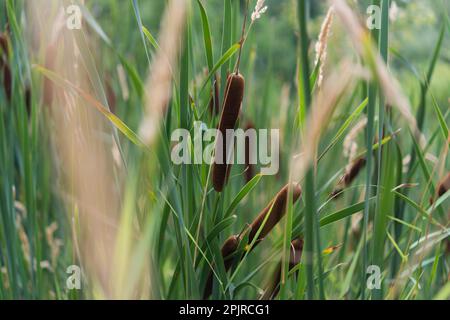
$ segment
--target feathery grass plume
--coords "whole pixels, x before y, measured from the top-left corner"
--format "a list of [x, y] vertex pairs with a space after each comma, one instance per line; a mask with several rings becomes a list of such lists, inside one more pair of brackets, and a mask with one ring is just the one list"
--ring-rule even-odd
[[346, 136], [343, 143], [343, 155], [348, 158], [349, 164], [350, 166], [353, 161], [354, 160], [357, 153], [358, 146], [357, 139], [358, 135], [362, 132], [367, 124], [367, 117], [363, 117], [349, 132]]
[[[250, 162], [251, 156], [250, 154], [251, 150], [250, 145], [250, 141], [249, 137], [245, 137], [245, 173], [244, 171], [245, 178], [245, 182], [247, 183], [253, 178], [255, 174], [254, 169], [255, 165], [251, 163]], [[255, 129], [254, 125], [251, 121], [247, 121], [247, 123], [245, 127], [245, 131], [253, 129]]]
[[318, 88], [321, 88], [326, 60], [327, 56], [327, 51], [328, 41], [330, 34], [333, 19], [334, 11], [332, 5], [329, 9], [321, 27], [321, 30], [315, 48], [316, 56], [314, 65], [320, 64], [319, 73], [317, 83]]
[[52, 222], [50, 225], [45, 228], [45, 234], [47, 243], [50, 249], [51, 265], [52, 269], [55, 270], [57, 263], [58, 255], [59, 257], [61, 247], [64, 245], [61, 239], [59, 239], [55, 237], [55, 233], [58, 228], [58, 226], [57, 222]]
[[[249, 243], [252, 243], [256, 236], [259, 231], [254, 247], [261, 241], [266, 237], [266, 236], [282, 218], [285, 215], [289, 188], [289, 184], [281, 189], [274, 198], [260, 213], [254, 220], [250, 225], [249, 239]], [[299, 184], [293, 183], [291, 184], [293, 199], [294, 204], [300, 197], [302, 193], [302, 190]], [[262, 225], [265, 220], [264, 226], [260, 232], [259, 230]]]
[[[44, 64], [45, 68], [53, 72], [57, 63], [61, 63], [58, 60], [58, 46], [61, 46], [63, 37], [64, 25], [64, 10], [61, 10], [57, 15], [53, 17], [48, 21], [44, 22], [40, 16], [34, 16], [33, 19], [37, 20], [34, 23], [41, 26], [40, 28], [36, 28], [37, 32], [34, 37], [40, 38], [36, 42], [41, 44], [46, 43], [45, 51]], [[53, 82], [47, 77], [43, 77], [43, 85], [42, 102], [44, 106], [51, 107], [54, 101], [56, 93], [60, 94], [62, 90], [58, 90]], [[30, 11], [34, 10], [38, 10], [38, 2], [28, 3]], [[51, 6], [46, 9], [50, 10]]]
[[334, 11], [347, 31], [359, 55], [366, 61], [370, 68], [372, 75], [379, 84], [386, 98], [386, 103], [390, 105], [395, 106], [400, 113], [405, 119], [414, 136], [421, 146], [425, 146], [425, 139], [418, 126], [415, 118], [411, 111], [411, 107], [407, 98], [405, 97], [396, 80], [391, 76], [383, 59], [374, 47], [371, 36], [367, 31], [360, 23], [356, 15], [344, 0], [332, 0]]
[[155, 140], [158, 134], [161, 120], [164, 114], [171, 96], [172, 80], [171, 82], [172, 71], [175, 72], [175, 65], [181, 46], [182, 37], [185, 26], [187, 3], [185, 0], [171, 0], [168, 3], [161, 25], [161, 29], [159, 37], [159, 48], [152, 62], [151, 71], [145, 86], [145, 115], [139, 129], [139, 134], [144, 143], [148, 145], [152, 144]]
[[[125, 231], [127, 225], [124, 221], [126, 217], [133, 222], [133, 214], [128, 214], [129, 208], [125, 206], [121, 215], [122, 191], [120, 178], [125, 174], [118, 168], [114, 168], [114, 161], [111, 155], [111, 145], [114, 141], [110, 128], [110, 122], [92, 106], [98, 103], [94, 97], [96, 91], [92, 82], [94, 69], [86, 68], [76, 68], [91, 62], [94, 57], [81, 50], [82, 46], [95, 45], [83, 37], [79, 37], [69, 29], [60, 27], [58, 15], [53, 14], [43, 17], [35, 7], [37, 2], [26, 2], [30, 30], [40, 30], [34, 35], [43, 41], [38, 41], [39, 46], [30, 53], [36, 61], [45, 60], [52, 65], [52, 92], [51, 101], [59, 106], [52, 109], [52, 116], [51, 140], [55, 156], [55, 162], [62, 177], [59, 191], [65, 202], [71, 224], [73, 246], [75, 251], [73, 264], [79, 265], [88, 284], [86, 295], [96, 298], [128, 298], [147, 297], [149, 293], [151, 271], [141, 269], [148, 268], [148, 262], [133, 264], [133, 273], [122, 271], [131, 269], [132, 257], [136, 257], [137, 245], [133, 238], [139, 235], [137, 229], [131, 227]], [[39, 2], [39, 6], [56, 9], [52, 12], [62, 12], [64, 1], [44, 0]], [[39, 56], [49, 48], [53, 48], [51, 55]], [[49, 42], [46, 36], [52, 32], [54, 35]], [[72, 87], [67, 86], [69, 76]], [[117, 258], [123, 250], [127, 253]]]
[[[262, 300], [268, 300], [273, 299], [277, 296], [280, 287], [282, 262], [280, 261], [276, 268], [269, 284], [261, 297]], [[291, 242], [290, 249], [289, 267], [289, 271], [293, 269], [300, 261], [303, 249], [303, 244], [304, 242], [302, 238], [296, 238]]]
[[303, 142], [297, 155], [293, 157], [290, 165], [293, 181], [300, 181], [304, 176], [307, 170], [313, 162], [315, 157], [319, 141], [323, 131], [325, 130], [339, 101], [344, 93], [348, 90], [352, 83], [354, 76], [359, 76], [361, 72], [359, 67], [348, 62], [344, 61], [335, 72], [325, 79], [322, 86], [322, 90], [317, 92], [312, 104], [310, 113], [303, 131]]
[[265, 4], [265, 0], [258, 0], [255, 7], [254, 11], [252, 13], [251, 18], [252, 22], [253, 22], [260, 18], [262, 14], [266, 12], [268, 8], [268, 7], [263, 4]]
[[231, 155], [234, 145], [232, 141], [228, 141], [226, 131], [229, 129], [234, 129], [239, 116], [243, 98], [244, 95], [245, 83], [244, 77], [239, 73], [231, 73], [228, 77], [226, 87], [221, 117], [218, 129], [223, 139], [222, 147], [220, 144], [216, 144], [215, 153], [215, 161], [213, 165], [213, 184], [214, 188], [217, 192], [221, 192], [225, 184], [231, 168], [229, 156]]

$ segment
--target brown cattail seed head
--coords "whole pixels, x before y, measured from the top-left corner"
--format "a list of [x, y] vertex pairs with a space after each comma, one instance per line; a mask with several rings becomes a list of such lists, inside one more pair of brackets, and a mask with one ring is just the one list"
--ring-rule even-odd
[[239, 240], [238, 236], [234, 235], [232, 235], [225, 241], [221, 249], [221, 253], [223, 258], [225, 259], [237, 250], [239, 244]]
[[8, 101], [11, 101], [12, 89], [12, 78], [11, 71], [10, 67], [8, 63], [8, 53], [9, 47], [8, 40], [8, 36], [7, 32], [0, 33], [0, 71], [2, 72], [3, 82], [3, 86], [6, 97]]
[[302, 238], [295, 238], [291, 243], [290, 253], [289, 268], [291, 269], [297, 265], [300, 261], [303, 249], [303, 246], [304, 242]]
[[439, 183], [437, 189], [438, 197], [440, 197], [447, 192], [450, 188], [450, 171]]
[[353, 181], [358, 175], [360, 171], [365, 167], [366, 161], [365, 157], [361, 157], [354, 161], [352, 165], [344, 177], [344, 182], [346, 186], [350, 185]]
[[[289, 185], [285, 185], [278, 193], [272, 201], [268, 204], [251, 224], [251, 228], [249, 236], [249, 242], [252, 242], [257, 233], [265, 219], [268, 214], [270, 214], [265, 223], [261, 231], [258, 236], [257, 242], [261, 241], [273, 228], [281, 219], [285, 215], [288, 193]], [[293, 201], [294, 204], [300, 197], [302, 192], [301, 187], [297, 184], [291, 184], [292, 191]]]
[[218, 129], [222, 135], [223, 143], [221, 150], [219, 146], [217, 146], [215, 151], [216, 157], [222, 157], [222, 163], [214, 163], [213, 170], [213, 184], [214, 188], [217, 192], [221, 192], [226, 182], [227, 173], [230, 169], [230, 165], [227, 164], [227, 144], [229, 144], [229, 149], [234, 146], [229, 142], [227, 143], [226, 130], [229, 129], [234, 129], [238, 118], [243, 98], [245, 85], [244, 77], [240, 74], [233, 73], [228, 76], [224, 100], [221, 117]]
[[0, 70], [4, 68], [2, 67], [7, 63], [8, 47], [8, 42], [6, 33], [0, 33]]
[[32, 94], [30, 85], [26, 85], [25, 90], [25, 104], [28, 116], [31, 116], [32, 108]]
[[8, 51], [8, 43], [7, 34], [5, 33], [1, 33], [0, 36], [0, 47], [2, 51], [2, 54], [7, 55]]
[[364, 157], [360, 157], [351, 163], [350, 167], [347, 170], [340, 180], [338, 186], [334, 189], [330, 195], [330, 198], [335, 199], [339, 198], [342, 194], [343, 189], [342, 186], [349, 186], [355, 179], [359, 174], [364, 167], [366, 163], [366, 158]]
[[10, 68], [8, 64], [8, 63], [5, 62], [3, 66], [3, 85], [7, 100], [10, 101], [11, 101], [12, 91], [12, 77]]

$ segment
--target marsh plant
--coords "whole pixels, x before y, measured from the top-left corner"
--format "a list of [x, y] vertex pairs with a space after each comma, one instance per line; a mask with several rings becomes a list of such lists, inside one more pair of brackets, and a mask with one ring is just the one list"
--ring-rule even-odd
[[450, 208], [449, 137], [450, 28], [449, 1], [345, 0], [166, 0], [141, 1], [0, 0], [0, 299], [450, 299]]

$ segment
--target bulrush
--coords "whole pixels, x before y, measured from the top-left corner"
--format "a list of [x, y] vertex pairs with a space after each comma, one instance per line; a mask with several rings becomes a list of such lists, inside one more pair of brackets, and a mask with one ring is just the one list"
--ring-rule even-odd
[[[261, 241], [274, 227], [281, 219], [284, 215], [286, 211], [286, 207], [288, 194], [289, 185], [286, 185], [279, 191], [275, 197], [261, 212], [250, 225], [249, 242], [250, 243], [254, 240], [267, 215], [269, 215], [256, 240], [255, 245]], [[291, 184], [292, 188], [293, 202], [294, 203], [299, 199], [302, 193], [301, 187], [297, 184]]]
[[450, 188], [450, 172], [440, 180], [438, 184], [436, 190], [436, 194], [437, 192], [436, 198], [432, 197], [430, 197], [429, 201], [431, 206], [437, 198], [439, 198], [447, 192]]
[[8, 43], [7, 34], [5, 33], [0, 33], [0, 69], [2, 69], [6, 62], [8, 53]]
[[[277, 194], [255, 219], [250, 226], [250, 231], [248, 239], [248, 243], [251, 243], [255, 238], [256, 234], [261, 226], [267, 215], [270, 213], [256, 241], [251, 249], [253, 249], [274, 227], [281, 219], [284, 215], [286, 211], [286, 207], [289, 185], [285, 185]], [[221, 250], [221, 253], [224, 260], [225, 270], [228, 271], [232, 264], [231, 255], [237, 251], [240, 242], [244, 239], [246, 232], [244, 232], [239, 235], [231, 235], [224, 243]], [[210, 295], [212, 291], [212, 272], [210, 272], [204, 290], [203, 299], [207, 299]], [[300, 197], [302, 193], [301, 187], [297, 184], [292, 184], [293, 203], [295, 203]]]
[[364, 157], [360, 157], [352, 162], [350, 166], [346, 169], [346, 171], [339, 181], [338, 185], [333, 191], [330, 196], [332, 198], [338, 198], [341, 194], [344, 187], [348, 187], [356, 178], [364, 167], [366, 163], [366, 158]]
[[11, 101], [12, 89], [12, 78], [11, 71], [10, 67], [8, 63], [8, 53], [9, 47], [8, 40], [8, 36], [6, 32], [0, 34], [0, 71], [2, 72], [3, 80], [3, 85], [4, 91], [8, 101]]
[[8, 101], [11, 101], [12, 91], [12, 77], [10, 68], [7, 62], [5, 62], [3, 66], [3, 85], [6, 96]]
[[[227, 141], [226, 132], [229, 129], [234, 129], [239, 115], [244, 93], [245, 83], [244, 77], [239, 73], [233, 73], [228, 76], [227, 81], [224, 100], [222, 110], [221, 117], [218, 129], [223, 137], [222, 149], [219, 144], [216, 144], [215, 154], [216, 156], [216, 160], [213, 166], [213, 183], [214, 189], [218, 192], [222, 191], [227, 179], [231, 165], [227, 164], [228, 160], [228, 154], [234, 146], [232, 143]], [[228, 149], [226, 148], [229, 143]]]
[[[282, 272], [282, 262], [280, 261], [275, 270], [271, 281], [265, 290], [261, 298], [263, 300], [267, 300], [275, 298], [279, 291]], [[303, 243], [304, 243], [302, 238], [296, 238], [291, 242], [290, 249], [289, 267], [289, 271], [293, 269], [300, 261], [303, 249]]]
[[445, 194], [450, 188], [450, 171], [445, 177], [441, 179], [437, 187], [437, 194], [438, 198]]

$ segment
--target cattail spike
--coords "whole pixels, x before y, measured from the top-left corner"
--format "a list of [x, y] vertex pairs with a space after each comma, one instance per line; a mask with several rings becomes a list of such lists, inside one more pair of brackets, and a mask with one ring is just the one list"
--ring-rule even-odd
[[351, 164], [347, 169], [345, 173], [341, 178], [338, 185], [333, 191], [329, 197], [335, 199], [339, 198], [342, 193], [343, 189], [343, 187], [347, 187], [354, 181], [361, 171], [365, 166], [366, 162], [366, 158], [364, 157], [360, 157], [351, 163]]
[[[289, 185], [285, 185], [278, 193], [272, 201], [268, 204], [251, 224], [250, 227], [249, 242], [251, 243], [254, 239], [256, 235], [263, 223], [267, 215], [269, 215], [257, 238], [255, 245], [261, 241], [274, 227], [281, 219], [284, 215], [286, 211], [286, 206], [287, 202], [288, 192]], [[292, 184], [291, 187], [292, 187], [293, 203], [295, 203], [300, 197], [302, 193], [301, 187], [297, 184]]]
[[437, 189], [437, 196], [438, 198], [445, 194], [450, 188], [450, 171], [447, 175], [442, 178], [438, 184]]
[[[234, 129], [238, 118], [243, 98], [245, 85], [244, 77], [240, 74], [235, 74], [233, 73], [228, 76], [224, 100], [221, 117], [218, 129], [222, 136], [223, 140], [222, 149], [217, 144], [215, 152], [216, 158], [222, 159], [222, 163], [214, 163], [213, 168], [213, 183], [214, 189], [218, 192], [222, 191], [227, 179], [227, 175], [232, 167], [228, 163], [227, 155], [228, 155], [233, 147], [233, 144], [227, 141], [226, 132], [227, 129]], [[226, 148], [229, 143], [228, 149]]]
[[[257, 217], [250, 226], [249, 242], [252, 242], [257, 232], [261, 226], [267, 214], [270, 212], [270, 215], [260, 233], [256, 242], [252, 249], [264, 238], [281, 219], [285, 214], [289, 185], [286, 185], [281, 189], [269, 204]], [[232, 259], [228, 259], [237, 250], [239, 243], [244, 238], [245, 232], [240, 235], [234, 235], [228, 238], [224, 243], [221, 250], [222, 256], [224, 258], [225, 270], [228, 271], [232, 263]], [[210, 295], [212, 291], [212, 283], [213, 277], [212, 272], [210, 272], [204, 290], [203, 299], [207, 299]], [[291, 184], [293, 200], [294, 203], [300, 198], [302, 191], [298, 184]], [[300, 248], [300, 242], [296, 241], [292, 243], [294, 248]], [[300, 256], [295, 254], [291, 256], [293, 262], [294, 260]]]

